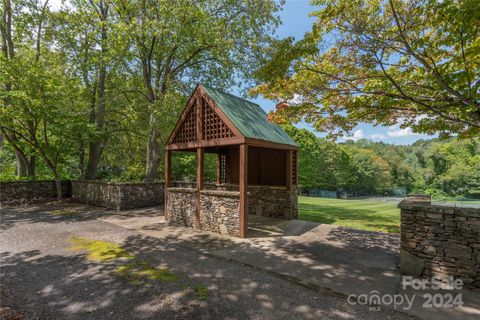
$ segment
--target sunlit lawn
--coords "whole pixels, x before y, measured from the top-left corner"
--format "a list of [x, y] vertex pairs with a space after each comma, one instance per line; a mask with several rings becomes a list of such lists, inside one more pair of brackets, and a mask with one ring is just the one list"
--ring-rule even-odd
[[397, 202], [372, 199], [362, 200], [353, 200], [333, 199], [299, 196], [299, 219], [328, 224], [332, 224], [365, 230], [386, 232], [399, 233], [400, 219], [400, 211], [397, 207]]

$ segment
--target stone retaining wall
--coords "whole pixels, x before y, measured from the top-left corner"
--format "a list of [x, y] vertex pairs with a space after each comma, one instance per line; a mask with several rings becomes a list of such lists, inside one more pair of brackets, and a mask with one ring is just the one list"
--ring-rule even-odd
[[416, 199], [406, 199], [397, 206], [401, 209], [401, 261], [400, 266], [402, 273], [415, 276], [431, 277], [435, 276], [445, 278], [452, 276], [461, 278], [467, 287], [480, 287], [480, 209], [441, 206], [437, 205], [431, 205], [430, 201], [426, 201], [417, 197]]
[[[296, 186], [288, 191], [286, 187], [278, 186], [248, 186], [248, 213], [250, 214], [290, 220], [289, 219], [298, 219], [298, 191]], [[226, 184], [204, 183], [204, 190], [214, 190], [235, 191], [239, 191], [239, 186], [235, 184]], [[171, 183], [173, 187], [188, 188], [196, 189], [196, 183], [192, 182], [187, 182], [175, 181]]]
[[[0, 182], [0, 203], [3, 205], [16, 205], [26, 203], [56, 199], [57, 195], [55, 181], [22, 181]], [[62, 189], [63, 197], [67, 198], [71, 196], [71, 185], [70, 181], [62, 181]]]
[[[238, 237], [240, 234], [239, 191], [207, 190], [200, 191], [200, 222], [199, 229], [219, 233], [225, 235]], [[168, 221], [169, 225], [189, 227], [196, 227], [196, 189], [190, 188], [168, 188]]]
[[223, 191], [203, 190], [200, 194], [200, 221], [201, 229], [219, 233], [225, 235], [239, 237], [240, 235], [240, 214], [239, 210], [240, 196], [238, 191]]
[[195, 227], [196, 223], [196, 189], [190, 188], [167, 188], [167, 196], [168, 202], [167, 206], [168, 212], [168, 224], [172, 225], [188, 227]]
[[248, 213], [256, 215], [270, 217], [290, 220], [298, 218], [298, 195], [296, 187], [288, 191], [286, 187], [262, 186], [248, 186]]
[[163, 204], [164, 194], [164, 183], [160, 182], [142, 183], [144, 182], [134, 183], [110, 183], [98, 181], [80, 180], [72, 180], [72, 198], [78, 201], [92, 205], [104, 207], [118, 210], [122, 210], [159, 205]]

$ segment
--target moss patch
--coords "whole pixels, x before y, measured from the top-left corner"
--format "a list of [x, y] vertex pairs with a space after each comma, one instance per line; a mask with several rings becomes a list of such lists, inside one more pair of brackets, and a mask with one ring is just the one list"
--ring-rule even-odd
[[208, 289], [205, 287], [201, 285], [195, 285], [192, 287], [196, 293], [199, 300], [206, 300], [208, 297]]
[[118, 245], [112, 242], [103, 241], [97, 240], [92, 240], [84, 238], [78, 237], [73, 237], [69, 240], [72, 242], [72, 246], [70, 248], [71, 251], [88, 251], [87, 259], [98, 262], [114, 260], [123, 258], [126, 259], [132, 259], [136, 257], [132, 254], [131, 254], [124, 249]]
[[[143, 281], [147, 280], [169, 282], [177, 282], [181, 279], [167, 268], [157, 268], [153, 266], [148, 262], [139, 259], [134, 255], [115, 243], [105, 241], [95, 240], [79, 237], [72, 237], [69, 241], [73, 244], [69, 249], [72, 251], [88, 251], [87, 259], [92, 261], [103, 262], [128, 259], [130, 261], [125, 261], [114, 269], [112, 273], [134, 285], [140, 285]], [[183, 288], [192, 288], [195, 292], [199, 300], [206, 300], [208, 297], [208, 289], [201, 285], [188, 286], [184, 284], [179, 284]]]
[[60, 209], [56, 210], [52, 210], [48, 212], [50, 214], [60, 216], [65, 216], [77, 214], [79, 213], [78, 211], [70, 209]]
[[134, 284], [138, 284], [141, 280], [146, 279], [158, 281], [170, 282], [174, 282], [178, 281], [178, 277], [167, 268], [155, 268], [149, 263], [142, 261], [135, 260], [135, 261], [117, 267], [114, 271], [117, 275]]

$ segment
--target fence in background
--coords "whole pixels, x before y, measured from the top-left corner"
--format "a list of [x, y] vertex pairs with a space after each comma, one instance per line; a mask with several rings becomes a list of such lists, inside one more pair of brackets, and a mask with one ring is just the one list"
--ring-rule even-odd
[[325, 198], [337, 198], [337, 191], [335, 191], [319, 189], [311, 188], [313, 189], [303, 189], [303, 188], [300, 190], [300, 194], [304, 196], [320, 197]]
[[452, 199], [448, 199], [442, 198], [444, 199], [437, 198], [439, 199], [432, 199], [431, 201], [432, 205], [436, 205], [447, 206], [465, 208], [480, 208], [480, 199], [472, 199], [462, 198]]
[[394, 187], [392, 191], [394, 197], [406, 198], [405, 197], [407, 196], [407, 192], [406, 187]]

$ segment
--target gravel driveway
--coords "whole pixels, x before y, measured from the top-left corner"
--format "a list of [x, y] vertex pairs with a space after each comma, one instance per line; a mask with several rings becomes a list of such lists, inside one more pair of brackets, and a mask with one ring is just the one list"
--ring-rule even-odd
[[[96, 220], [98, 214], [95, 208], [66, 203], [61, 205], [46, 205], [17, 208], [2, 208], [1, 231], [1, 305], [10, 309], [2, 314], [5, 318], [12, 310], [21, 313], [21, 319], [250, 319], [411, 319], [408, 315], [387, 310], [379, 312], [369, 312], [367, 308], [354, 307], [347, 304], [345, 297], [311, 290], [262, 271], [231, 261], [203, 255], [197, 250], [159, 239], [152, 238], [103, 221]], [[177, 277], [177, 281], [162, 281], [146, 279], [136, 282], [118, 276], [117, 269], [123, 260], [93, 261], [87, 257], [88, 251], [71, 251], [71, 241], [73, 237], [113, 242], [119, 245], [139, 261], [146, 261], [155, 268], [166, 269]]]

